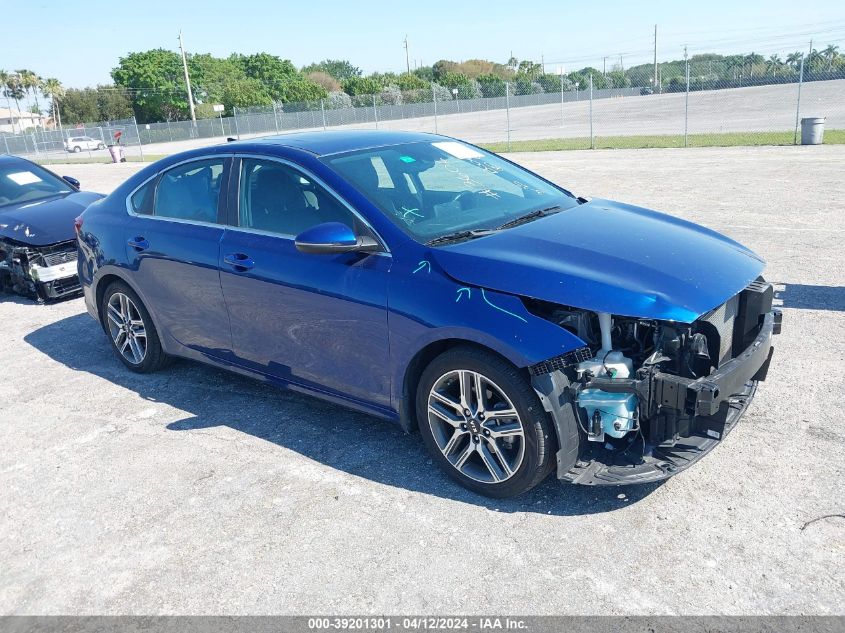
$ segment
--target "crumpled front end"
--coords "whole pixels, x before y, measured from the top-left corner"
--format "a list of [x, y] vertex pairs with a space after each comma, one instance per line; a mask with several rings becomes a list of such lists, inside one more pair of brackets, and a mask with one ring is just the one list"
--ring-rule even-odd
[[530, 367], [534, 387], [556, 424], [559, 440], [558, 479], [588, 485], [615, 485], [653, 482], [667, 478], [693, 465], [717, 445], [734, 428], [752, 400], [758, 383], [765, 380], [773, 352], [772, 337], [780, 332], [782, 314], [772, 307], [773, 287], [760, 278], [727, 301], [689, 324], [606, 315], [561, 308], [549, 312], [549, 306], [534, 305], [534, 309], [577, 333], [588, 345], [563, 356]]
[[77, 295], [81, 290], [77, 274], [77, 249], [76, 242], [72, 240], [44, 246], [34, 246], [11, 240], [0, 239], [0, 291], [22, 295], [42, 301], [49, 301]]

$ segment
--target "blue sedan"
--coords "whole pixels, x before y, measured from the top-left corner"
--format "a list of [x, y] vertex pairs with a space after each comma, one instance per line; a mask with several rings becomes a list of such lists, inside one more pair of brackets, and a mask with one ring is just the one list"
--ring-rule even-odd
[[100, 322], [118, 358], [133, 372], [161, 370], [173, 356], [187, 358], [245, 374], [397, 422], [408, 432], [418, 430], [435, 461], [454, 479], [478, 493], [500, 497], [522, 494], [554, 471], [559, 480], [598, 486], [663, 480], [699, 460], [734, 428], [768, 369], [781, 316], [772, 306], [772, 286], [762, 279], [763, 261], [747, 248], [709, 229], [638, 207], [576, 195], [500, 157], [454, 139], [428, 134], [368, 131], [293, 134], [184, 152], [147, 167], [86, 211], [78, 222], [79, 275], [89, 313]]

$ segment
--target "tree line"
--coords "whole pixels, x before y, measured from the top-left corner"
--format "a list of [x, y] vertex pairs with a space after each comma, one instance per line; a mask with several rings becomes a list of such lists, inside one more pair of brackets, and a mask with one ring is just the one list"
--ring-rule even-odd
[[[277, 104], [294, 108], [296, 103], [323, 100], [328, 108], [381, 104], [504, 96], [506, 83], [512, 95], [587, 89], [591, 82], [594, 89], [638, 87], [656, 91], [676, 91], [686, 89], [686, 59], [659, 63], [656, 78], [652, 63], [623, 68], [621, 62], [603, 70], [589, 66], [562, 75], [548, 73], [540, 62], [511, 58], [505, 63], [476, 59], [459, 62], [444, 60], [404, 73], [364, 73], [349, 61], [328, 59], [298, 68], [290, 61], [264, 52], [250, 55], [234, 54], [221, 59], [206, 53], [187, 56], [197, 118], [216, 117], [212, 105], [223, 104], [227, 116], [236, 108]], [[111, 73], [113, 84], [78, 89], [65, 87], [55, 78], [44, 79], [28, 69], [7, 72], [0, 70], [0, 87], [8, 105], [20, 110], [20, 101], [32, 97], [32, 111], [49, 115], [54, 121], [68, 124], [125, 119], [134, 115], [139, 123], [182, 120], [189, 118], [189, 106], [180, 54], [170, 50], [155, 49], [122, 56]], [[765, 57], [754, 52], [742, 55], [700, 54], [688, 59], [691, 89], [706, 89], [793, 81], [803, 63], [806, 76], [845, 77], [845, 55], [840, 54], [837, 46], [830, 45], [822, 50]]]

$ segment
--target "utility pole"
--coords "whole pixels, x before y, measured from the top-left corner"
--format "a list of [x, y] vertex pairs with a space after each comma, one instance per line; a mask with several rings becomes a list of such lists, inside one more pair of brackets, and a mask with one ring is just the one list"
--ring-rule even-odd
[[655, 23], [654, 32], [654, 85], [653, 87], [656, 93], [658, 86], [658, 78], [657, 73], [658, 69], [657, 64], [657, 26]]
[[406, 69], [408, 74], [410, 74], [409, 52], [408, 45], [408, 38], [407, 33], [404, 40], [404, 45], [406, 56]]
[[606, 62], [607, 58], [605, 55], [603, 58], [603, 74], [606, 78]]
[[624, 55], [620, 54], [620, 67], [621, 71], [623, 74], [624, 76], [624, 69], [623, 56]]
[[179, 35], [179, 43], [183, 65], [184, 73], [186, 84], [191, 117], [192, 121], [196, 124], [196, 118], [192, 93], [188, 68], [186, 57], [184, 49], [181, 29]]
[[541, 60], [542, 74], [544, 75], [546, 74], [544, 58], [544, 54], [542, 52], [541, 54]]

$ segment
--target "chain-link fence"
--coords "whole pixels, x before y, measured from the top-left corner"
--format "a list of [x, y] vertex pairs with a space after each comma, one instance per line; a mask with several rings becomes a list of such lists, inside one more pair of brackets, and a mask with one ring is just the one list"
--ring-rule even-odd
[[234, 118], [239, 138], [301, 130], [368, 127], [382, 129], [436, 132], [500, 149], [566, 149], [570, 148], [779, 144], [800, 143], [800, 119], [804, 117], [825, 117], [828, 131], [845, 130], [845, 72], [793, 72], [746, 78], [738, 72], [735, 79], [719, 80], [712, 64], [699, 63], [683, 66], [682, 74], [653, 87], [597, 88], [589, 76], [584, 87], [561, 81], [562, 90], [517, 94], [516, 84], [503, 82], [497, 87], [487, 87], [485, 96], [468, 96], [444, 90], [404, 92], [395, 91], [303, 103], [275, 104], [271, 106], [237, 109]]
[[[612, 79], [600, 73], [575, 78], [564, 76], [538, 81], [469, 83], [450, 90], [433, 83], [430, 89], [403, 91], [390, 87], [375, 95], [333, 94], [322, 100], [236, 109], [233, 117], [136, 125], [134, 120], [90, 124], [62, 130], [31, 130], [19, 135], [0, 134], [0, 152], [55, 160], [81, 153], [88, 158], [110, 158], [103, 148], [113, 143], [115, 133], [121, 131], [121, 142], [129, 160], [149, 158], [223, 141], [228, 137], [246, 138], [303, 130], [362, 128], [434, 132], [460, 138], [500, 151], [515, 150], [777, 144], [799, 143], [801, 118], [824, 117], [829, 141], [845, 142], [845, 70], [806, 70], [803, 58], [788, 66], [730, 66], [724, 61], [663, 64], [658, 67], [657, 82], [652, 73], [626, 79], [643, 85], [631, 87], [606, 87]], [[87, 136], [87, 145], [72, 140]]]
[[0, 133], [0, 153], [17, 155], [41, 161], [72, 160], [76, 158], [83, 158], [87, 161], [96, 160], [111, 161], [110, 146], [120, 146], [123, 156], [132, 160], [140, 160], [143, 155], [138, 127], [134, 118], [115, 121], [91, 123], [82, 125], [68, 126], [58, 129], [31, 128], [16, 134]]

